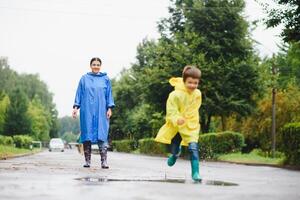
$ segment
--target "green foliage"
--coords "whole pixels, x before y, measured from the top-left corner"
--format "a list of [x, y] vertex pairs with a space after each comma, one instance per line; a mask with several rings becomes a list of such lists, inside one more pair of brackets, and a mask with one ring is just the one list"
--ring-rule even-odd
[[300, 124], [299, 122], [297, 123], [290, 123], [285, 125], [282, 129], [280, 133], [280, 139], [281, 149], [285, 154], [287, 159], [286, 160], [288, 164], [295, 165], [300, 165]]
[[116, 80], [112, 80], [113, 92], [114, 100], [119, 103], [113, 110], [113, 114], [110, 123], [110, 127], [111, 133], [110, 135], [112, 140], [118, 140], [126, 138], [132, 138], [132, 124], [128, 122], [128, 118], [130, 117], [133, 112], [133, 108], [140, 103], [142, 103], [141, 101], [143, 93], [139, 88], [134, 79], [136, 79], [130, 70], [124, 70], [121, 74], [120, 78], [116, 83]]
[[217, 158], [218, 155], [223, 154], [235, 152], [239, 152], [244, 145], [244, 138], [242, 134], [234, 132], [226, 131], [227, 132], [215, 133], [211, 133], [200, 135], [199, 139], [200, 153], [201, 158], [205, 159], [206, 158], [213, 159]]
[[290, 82], [295, 82], [300, 88], [300, 42], [290, 43], [289, 45], [282, 47], [282, 51], [277, 55], [275, 60], [275, 64], [279, 71], [279, 87], [282, 88], [286, 88]]
[[114, 80], [112, 81], [113, 87], [113, 91], [115, 100], [119, 104], [114, 108], [110, 127], [111, 132], [110, 136], [112, 140], [117, 140], [124, 139], [128, 138], [137, 140], [141, 138], [154, 136], [164, 121], [162, 113], [155, 110], [155, 105], [145, 102], [145, 85], [140, 83], [144, 77], [140, 76], [140, 74], [135, 73], [131, 70], [126, 70], [122, 72], [122, 75], [118, 81]]
[[159, 143], [154, 141], [154, 138], [143, 138], [145, 139], [140, 139], [138, 142], [139, 150], [140, 148], [140, 153], [152, 155], [167, 155], [168, 151], [167, 150], [167, 146], [164, 144]]
[[28, 149], [32, 143], [33, 139], [30, 136], [26, 135], [16, 135], [12, 137], [14, 138], [13, 139], [15, 144], [17, 148], [26, 148]]
[[134, 151], [136, 148], [136, 142], [133, 140], [121, 140], [117, 141], [113, 141], [112, 144], [113, 145], [113, 149], [119, 152], [129, 152], [127, 153]]
[[[203, 97], [203, 104], [201, 108], [201, 124], [202, 132], [208, 132], [210, 125], [211, 117], [216, 116], [226, 117], [234, 113], [243, 116], [249, 115], [255, 105], [253, 95], [259, 90], [257, 65], [259, 61], [253, 52], [252, 43], [248, 36], [248, 24], [242, 14], [245, 4], [243, 0], [227, 1], [206, 1], [174, 0], [169, 10], [171, 16], [161, 21], [158, 27], [162, 37], [157, 41], [145, 40], [137, 47], [137, 62], [128, 70], [122, 73], [120, 79], [114, 83], [115, 98], [119, 103], [115, 112], [120, 114], [112, 118], [112, 136], [120, 138], [135, 138], [135, 130], [139, 133], [146, 133], [145, 137], [157, 130], [148, 131], [154, 126], [149, 124], [151, 117], [160, 113], [163, 117], [165, 110], [165, 104], [169, 94], [173, 89], [167, 81], [173, 76], [181, 76], [184, 65], [191, 64], [199, 66], [202, 71], [202, 78], [200, 87]], [[128, 119], [132, 122], [125, 123]], [[137, 138], [142, 138], [138, 134]]]
[[30, 129], [31, 123], [30, 119], [27, 117], [28, 105], [29, 100], [28, 99], [24, 92], [18, 88], [11, 94], [10, 99], [10, 104], [8, 108], [7, 113], [5, 120], [4, 133], [10, 135], [10, 136], [15, 135], [19, 133], [30, 133]]
[[[282, 45], [280, 52], [275, 55], [271, 58], [267, 58], [263, 59], [259, 67], [260, 79], [260, 83], [263, 87], [262, 86], [263, 91], [267, 90], [272, 87], [279, 89], [283, 89], [287, 88], [289, 84], [295, 84], [300, 86], [300, 42], [291, 43]], [[272, 67], [276, 68], [276, 73], [274, 76], [272, 73]]]
[[43, 141], [47, 141], [50, 139], [49, 137], [51, 118], [50, 114], [41, 103], [41, 102], [38, 98], [34, 98], [32, 102], [29, 103], [29, 107], [27, 113], [28, 116], [32, 123], [31, 122], [30, 134], [34, 139]]
[[9, 95], [11, 94], [14, 89], [15, 88], [11, 86], [16, 86], [18, 85], [17, 80], [18, 80], [18, 76], [16, 72], [10, 69], [7, 58], [1, 57], [0, 58], [0, 91], [2, 91]]
[[266, 21], [267, 27], [275, 27], [281, 25], [279, 24], [283, 24], [284, 28], [281, 34], [282, 37], [285, 42], [289, 42], [300, 41], [300, 5], [299, 1], [295, 0], [272, 0], [277, 4], [276, 8], [274, 8], [270, 9], [270, 7], [267, 3], [265, 6], [265, 10], [266, 10], [268, 14], [268, 18]]
[[15, 135], [13, 134], [24, 133], [32, 135], [35, 139], [48, 140], [50, 136], [54, 137], [57, 136], [57, 111], [53, 102], [52, 93], [50, 93], [46, 84], [40, 80], [39, 76], [35, 74], [19, 74], [10, 68], [7, 61], [7, 58], [0, 58], [0, 134]]
[[14, 144], [14, 141], [12, 137], [10, 136], [4, 136], [0, 135], [0, 145], [6, 145], [10, 146]]
[[136, 140], [143, 138], [151, 137], [155, 136], [158, 130], [161, 126], [164, 121], [162, 115], [159, 113], [153, 113], [152, 107], [148, 104], [143, 104], [135, 107], [132, 111], [130, 116], [128, 118], [126, 123], [131, 124], [131, 130], [133, 133], [132, 137]]
[[73, 119], [73, 118], [69, 116], [64, 116], [66, 117], [59, 118], [58, 122], [59, 124], [58, 132], [60, 136], [63, 136], [65, 133], [70, 132], [74, 134], [79, 134], [80, 132], [80, 123], [79, 118]]
[[0, 91], [0, 134], [3, 134], [4, 130], [4, 128], [6, 117], [8, 107], [10, 103], [9, 97], [7, 95], [3, 94], [2, 95]]
[[[254, 148], [260, 148], [264, 151], [271, 152], [271, 140], [272, 108], [272, 101], [271, 90], [268, 91], [270, 92], [266, 94], [264, 98], [260, 99], [257, 104], [257, 108], [255, 113], [246, 118], [240, 119], [233, 117], [235, 122], [229, 123], [233, 125], [228, 126], [229, 129], [240, 132], [244, 134], [247, 145], [247, 151], [250, 151]], [[300, 121], [300, 92], [299, 87], [293, 84], [289, 84], [286, 89], [282, 89], [277, 91], [276, 98], [276, 128], [277, 132], [287, 123]]]
[[61, 138], [69, 143], [70, 142], [76, 142], [78, 138], [79, 135], [77, 134], [75, 134], [71, 132], [65, 132], [61, 137]]

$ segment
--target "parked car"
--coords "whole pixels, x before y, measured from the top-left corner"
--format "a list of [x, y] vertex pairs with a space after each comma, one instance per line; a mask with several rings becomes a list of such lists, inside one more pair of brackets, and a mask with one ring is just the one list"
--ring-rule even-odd
[[97, 144], [92, 144], [91, 147], [92, 153], [96, 153], [94, 154], [98, 153], [97, 154], [99, 153], [99, 149]]
[[49, 150], [50, 152], [53, 151], [57, 150], [63, 152], [64, 152], [64, 143], [62, 139], [60, 138], [52, 138], [49, 143]]

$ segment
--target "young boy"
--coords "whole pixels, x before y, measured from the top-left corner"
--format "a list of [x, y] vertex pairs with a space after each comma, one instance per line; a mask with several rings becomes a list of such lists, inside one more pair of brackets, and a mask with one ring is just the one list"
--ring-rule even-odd
[[169, 166], [173, 166], [179, 156], [181, 148], [180, 145], [187, 146], [190, 153], [191, 166], [192, 174], [192, 179], [195, 181], [201, 181], [201, 178], [199, 174], [199, 152], [198, 141], [200, 128], [199, 119], [199, 110], [202, 101], [200, 89], [197, 89], [201, 75], [201, 71], [197, 68], [193, 66], [187, 66], [183, 68], [182, 78], [171, 78], [169, 81], [172, 86], [176, 89], [170, 93], [167, 101], [166, 110], [166, 122], [161, 128], [156, 136], [155, 141], [167, 144], [171, 144], [171, 151], [172, 155], [168, 159], [167, 163]]

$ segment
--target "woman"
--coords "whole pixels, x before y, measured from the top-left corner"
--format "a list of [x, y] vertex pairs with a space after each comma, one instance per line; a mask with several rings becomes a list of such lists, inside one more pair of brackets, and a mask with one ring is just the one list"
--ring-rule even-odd
[[115, 106], [112, 94], [111, 83], [106, 73], [100, 72], [102, 61], [98, 58], [91, 58], [90, 64], [91, 72], [86, 74], [81, 77], [77, 90], [73, 107], [73, 111], [72, 115], [75, 119], [77, 116], [78, 109], [80, 109], [80, 125], [81, 131], [80, 140], [83, 144], [84, 151], [85, 161], [84, 167], [90, 167], [91, 161], [91, 144], [98, 144], [99, 149], [101, 158], [101, 167], [105, 169], [109, 168], [107, 164], [108, 131], [109, 129], [109, 120], [112, 114], [112, 108]]

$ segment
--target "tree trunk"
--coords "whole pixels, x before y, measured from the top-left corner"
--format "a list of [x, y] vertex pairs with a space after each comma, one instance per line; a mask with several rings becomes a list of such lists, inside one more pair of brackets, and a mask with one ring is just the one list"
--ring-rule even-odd
[[209, 113], [207, 117], [206, 114], [202, 114], [201, 117], [201, 122], [200, 120], [201, 128], [202, 133], [208, 133], [209, 131], [211, 119], [211, 115]]
[[226, 124], [226, 118], [223, 114], [221, 117], [222, 129], [222, 131], [226, 131], [226, 127], [227, 129]]

